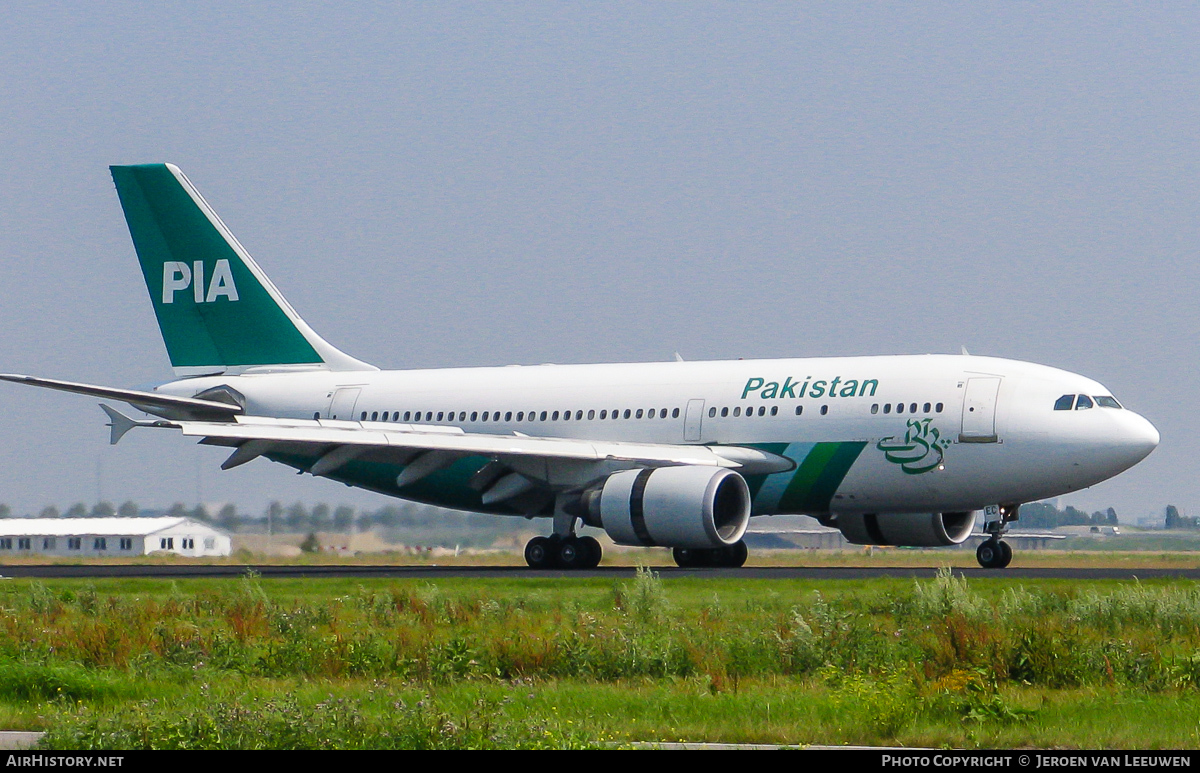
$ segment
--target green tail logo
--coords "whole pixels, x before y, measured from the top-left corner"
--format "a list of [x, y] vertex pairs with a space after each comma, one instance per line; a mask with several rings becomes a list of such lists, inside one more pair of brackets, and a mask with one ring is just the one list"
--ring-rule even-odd
[[375, 368], [344, 354], [323, 340], [301, 319], [180, 170], [169, 163], [110, 167], [172, 366], [182, 376], [267, 366], [322, 367], [337, 370], [370, 370]]

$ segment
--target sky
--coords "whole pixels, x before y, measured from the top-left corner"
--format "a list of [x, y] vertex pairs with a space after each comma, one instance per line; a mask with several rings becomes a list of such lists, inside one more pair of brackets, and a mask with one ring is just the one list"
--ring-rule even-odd
[[[1132, 471], [1059, 502], [1091, 510], [1114, 507], [1127, 523], [1171, 505], [1200, 516], [1200, 412], [1194, 408], [1200, 233], [1200, 10], [1191, 4], [1057, 3], [117, 3], [6, 3], [0, 77], [0, 371], [139, 388], [172, 378], [107, 166], [168, 161], [180, 166], [309, 324], [338, 348], [385, 368], [698, 359], [969, 352], [1045, 363], [1095, 378], [1161, 430], [1161, 447]], [[260, 461], [220, 473], [224, 450], [198, 447], [174, 433], [139, 431], [110, 448], [103, 414], [91, 399], [3, 383], [0, 393], [0, 500], [20, 513], [102, 499], [153, 506], [231, 501], [252, 513], [273, 500], [380, 507], [388, 500]]]

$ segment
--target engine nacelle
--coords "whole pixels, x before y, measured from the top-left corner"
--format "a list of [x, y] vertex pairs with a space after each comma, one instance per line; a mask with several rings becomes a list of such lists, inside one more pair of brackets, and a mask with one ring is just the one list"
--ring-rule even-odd
[[854, 544], [925, 547], [957, 545], [965, 541], [972, 532], [975, 521], [975, 512], [953, 512], [949, 513], [918, 513], [838, 514], [834, 524], [848, 541]]
[[617, 472], [608, 477], [601, 488], [587, 497], [588, 523], [602, 527], [617, 544], [693, 548], [716, 548], [735, 544], [741, 539], [749, 523], [751, 502], [747, 484], [740, 475], [727, 469], [697, 466], [677, 466]]

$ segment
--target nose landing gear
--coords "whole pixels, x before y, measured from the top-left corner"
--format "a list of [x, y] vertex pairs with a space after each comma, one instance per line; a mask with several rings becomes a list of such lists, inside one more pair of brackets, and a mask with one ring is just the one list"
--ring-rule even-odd
[[1011, 546], [1002, 540], [1010, 522], [1017, 520], [1019, 516], [1019, 504], [1015, 505], [1003, 505], [986, 508], [984, 530], [990, 537], [977, 548], [977, 560], [982, 568], [1001, 569], [1010, 565], [1013, 554]]
[[998, 569], [1007, 567], [1011, 561], [1013, 553], [1009, 544], [994, 537], [982, 542], [977, 549], [977, 560], [981, 567]]

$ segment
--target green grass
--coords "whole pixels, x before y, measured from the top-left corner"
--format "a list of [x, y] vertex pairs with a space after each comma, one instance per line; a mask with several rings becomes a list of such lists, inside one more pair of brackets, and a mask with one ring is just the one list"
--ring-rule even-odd
[[0, 585], [0, 717], [6, 729], [45, 729], [47, 748], [568, 748], [639, 741], [701, 741], [985, 747], [1170, 748], [1196, 744], [1200, 698], [1200, 585], [1178, 582], [965, 580], [945, 572], [933, 580], [791, 581], [664, 577], [643, 570], [631, 578], [384, 580], [11, 580]]

